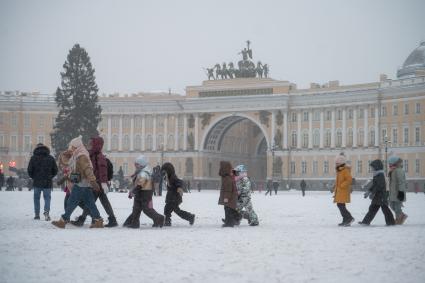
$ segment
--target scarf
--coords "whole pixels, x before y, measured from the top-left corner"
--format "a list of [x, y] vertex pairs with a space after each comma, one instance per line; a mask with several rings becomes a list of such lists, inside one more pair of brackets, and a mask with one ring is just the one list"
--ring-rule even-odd
[[373, 171], [373, 175], [374, 177], [380, 174], [384, 174], [384, 170], [376, 170], [378, 171]]

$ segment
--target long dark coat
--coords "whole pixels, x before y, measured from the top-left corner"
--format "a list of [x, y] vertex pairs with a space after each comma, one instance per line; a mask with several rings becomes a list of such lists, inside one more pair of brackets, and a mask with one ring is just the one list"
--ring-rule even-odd
[[[219, 174], [221, 177], [222, 181], [219, 200], [218, 204], [223, 205], [229, 207], [233, 209], [236, 209], [238, 196], [236, 185], [231, 175], [232, 167], [231, 163], [226, 161], [221, 161], [220, 163], [220, 167]], [[224, 198], [228, 200], [226, 204], [224, 201]]]

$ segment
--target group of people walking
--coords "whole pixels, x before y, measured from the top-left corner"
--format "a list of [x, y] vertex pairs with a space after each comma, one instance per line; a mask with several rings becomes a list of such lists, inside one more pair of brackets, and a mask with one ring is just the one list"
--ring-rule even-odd
[[[370, 163], [373, 175], [372, 183], [364, 195], [365, 198], [370, 198], [371, 202], [369, 209], [362, 221], [358, 222], [361, 225], [369, 226], [380, 208], [384, 214], [386, 225], [389, 226], [397, 224], [402, 225], [406, 220], [408, 216], [402, 210], [403, 204], [406, 200], [407, 185], [406, 180], [405, 173], [402, 167], [402, 159], [396, 156], [393, 156], [388, 159], [389, 167], [389, 171], [388, 175], [389, 185], [387, 186], [384, 169], [384, 165], [382, 161], [377, 159]], [[342, 216], [342, 221], [338, 226], [349, 226], [354, 222], [354, 218], [346, 207], [346, 203], [350, 203], [351, 189], [352, 179], [350, 166], [346, 163], [346, 158], [344, 154], [340, 154], [335, 158], [336, 178], [334, 193], [334, 200]], [[395, 213], [395, 218], [389, 207], [390, 206]]]

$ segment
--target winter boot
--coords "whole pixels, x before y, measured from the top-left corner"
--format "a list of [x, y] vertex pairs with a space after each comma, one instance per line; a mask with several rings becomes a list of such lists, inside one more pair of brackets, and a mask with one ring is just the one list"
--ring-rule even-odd
[[348, 220], [344, 222], [342, 226], [346, 227], [351, 226], [351, 224], [356, 220], [353, 218], [349, 219]]
[[112, 217], [108, 217], [108, 224], [107, 224], [103, 227], [109, 227], [107, 228], [114, 227], [118, 226], [118, 224], [116, 220], [115, 216], [110, 216]]
[[[165, 220], [164, 216], [161, 215], [159, 216], [155, 219], [153, 226], [152, 224], [152, 227], [157, 227], [162, 228], [164, 225], [164, 218]], [[170, 226], [171, 224], [171, 219], [170, 221]]]
[[195, 214], [191, 214], [190, 218], [189, 219], [189, 224], [192, 225], [194, 224], [195, 218]]
[[39, 215], [35, 215], [34, 220], [40, 220], [40, 216]]
[[397, 224], [402, 225], [403, 225], [406, 220], [408, 217], [408, 215], [403, 213], [402, 213], [399, 219], [399, 223]]
[[357, 223], [360, 225], [364, 226], [368, 226], [371, 224], [361, 221]]
[[127, 227], [131, 225], [132, 218], [132, 214], [130, 214], [123, 224], [123, 227]]
[[103, 219], [101, 218], [97, 219], [95, 219], [94, 222], [94, 224], [92, 224], [91, 223], [90, 228], [104, 228], [103, 221]]
[[164, 226], [171, 226], [171, 218], [167, 217], [165, 219]]
[[257, 222], [252, 222], [248, 225], [251, 226], [257, 226], [260, 224]]
[[85, 219], [84, 217], [80, 216], [78, 217], [74, 220], [73, 220], [69, 222], [75, 226], [80, 227], [84, 225]]
[[47, 211], [44, 212], [45, 221], [50, 221], [51, 219], [49, 215], [49, 212]]
[[65, 228], [67, 222], [61, 217], [58, 221], [52, 221], [51, 223], [55, 226], [59, 228], [63, 228], [61, 229]]

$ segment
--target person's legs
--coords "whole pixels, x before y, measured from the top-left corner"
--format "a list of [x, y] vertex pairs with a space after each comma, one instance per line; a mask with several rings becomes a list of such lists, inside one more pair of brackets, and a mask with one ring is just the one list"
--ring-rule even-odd
[[83, 196], [83, 192], [81, 191], [84, 189], [76, 185], [74, 185], [71, 193], [67, 203], [67, 207], [64, 214], [62, 215], [62, 219], [68, 222], [72, 213], [78, 205], [81, 200], [82, 200]]
[[140, 226], [140, 215], [142, 211], [142, 206], [141, 202], [142, 202], [141, 196], [141, 192], [142, 191], [138, 190], [135, 192], [134, 199], [133, 208], [131, 216], [131, 222], [128, 226], [128, 227], [133, 228], [139, 228]]
[[83, 201], [85, 205], [89, 210], [90, 214], [92, 217], [92, 218], [96, 220], [101, 219], [100, 213], [99, 212], [96, 206], [94, 196], [92, 192], [92, 189], [88, 187], [84, 188], [83, 189]]
[[171, 215], [174, 210], [174, 203], [170, 202], [168, 204], [167, 202], [164, 208], [165, 221], [164, 225], [167, 226], [171, 226]]
[[258, 217], [253, 208], [252, 203], [250, 199], [248, 199], [245, 206], [246, 212], [247, 218], [248, 216], [248, 221], [251, 226], [255, 226], [259, 224]]
[[164, 224], [164, 216], [160, 215], [155, 209], [153, 209], [152, 203], [152, 199], [153, 191], [142, 191], [142, 200], [141, 204], [142, 206], [142, 210], [146, 216], [147, 216], [153, 220], [153, 227], [162, 227]]
[[369, 225], [372, 221], [376, 215], [380, 207], [381, 206], [377, 205], [371, 204], [369, 207], [368, 213], [366, 214], [364, 218], [360, 223], [360, 224], [364, 224]]
[[99, 195], [99, 199], [105, 211], [109, 217], [110, 218], [114, 218], [115, 220], [115, 216], [112, 207], [106, 193], [105, 195], [105, 193], [102, 190]]
[[40, 202], [41, 188], [34, 187], [34, 192], [33, 196], [34, 202], [34, 207], [35, 219], [39, 219], [40, 209]]
[[350, 213], [346, 208], [346, 207], [345, 203], [337, 203], [337, 207], [338, 207], [343, 218], [343, 222], [340, 224], [345, 224], [349, 222], [351, 223], [351, 222], [353, 218]]
[[[85, 203], [81, 203], [79, 206], [83, 209], [83, 211], [82, 215], [77, 218], [78, 219], [77, 221], [84, 223], [88, 215], [90, 215], [90, 211], [86, 204]], [[95, 203], [99, 197], [99, 193], [92, 190], [91, 190], [93, 195], [94, 201]]]
[[382, 204], [384, 205], [381, 205], [381, 209], [385, 217], [386, 225], [395, 225], [395, 220], [393, 215], [391, 211], [387, 205], [386, 204]]
[[49, 213], [50, 209], [51, 195], [51, 191], [53, 190], [49, 188], [47, 189], [43, 189], [44, 206], [44, 212], [45, 212]]
[[178, 216], [185, 220], [190, 221], [192, 218], [192, 214], [186, 211], [180, 209], [179, 207], [180, 206], [176, 204], [174, 211]]

